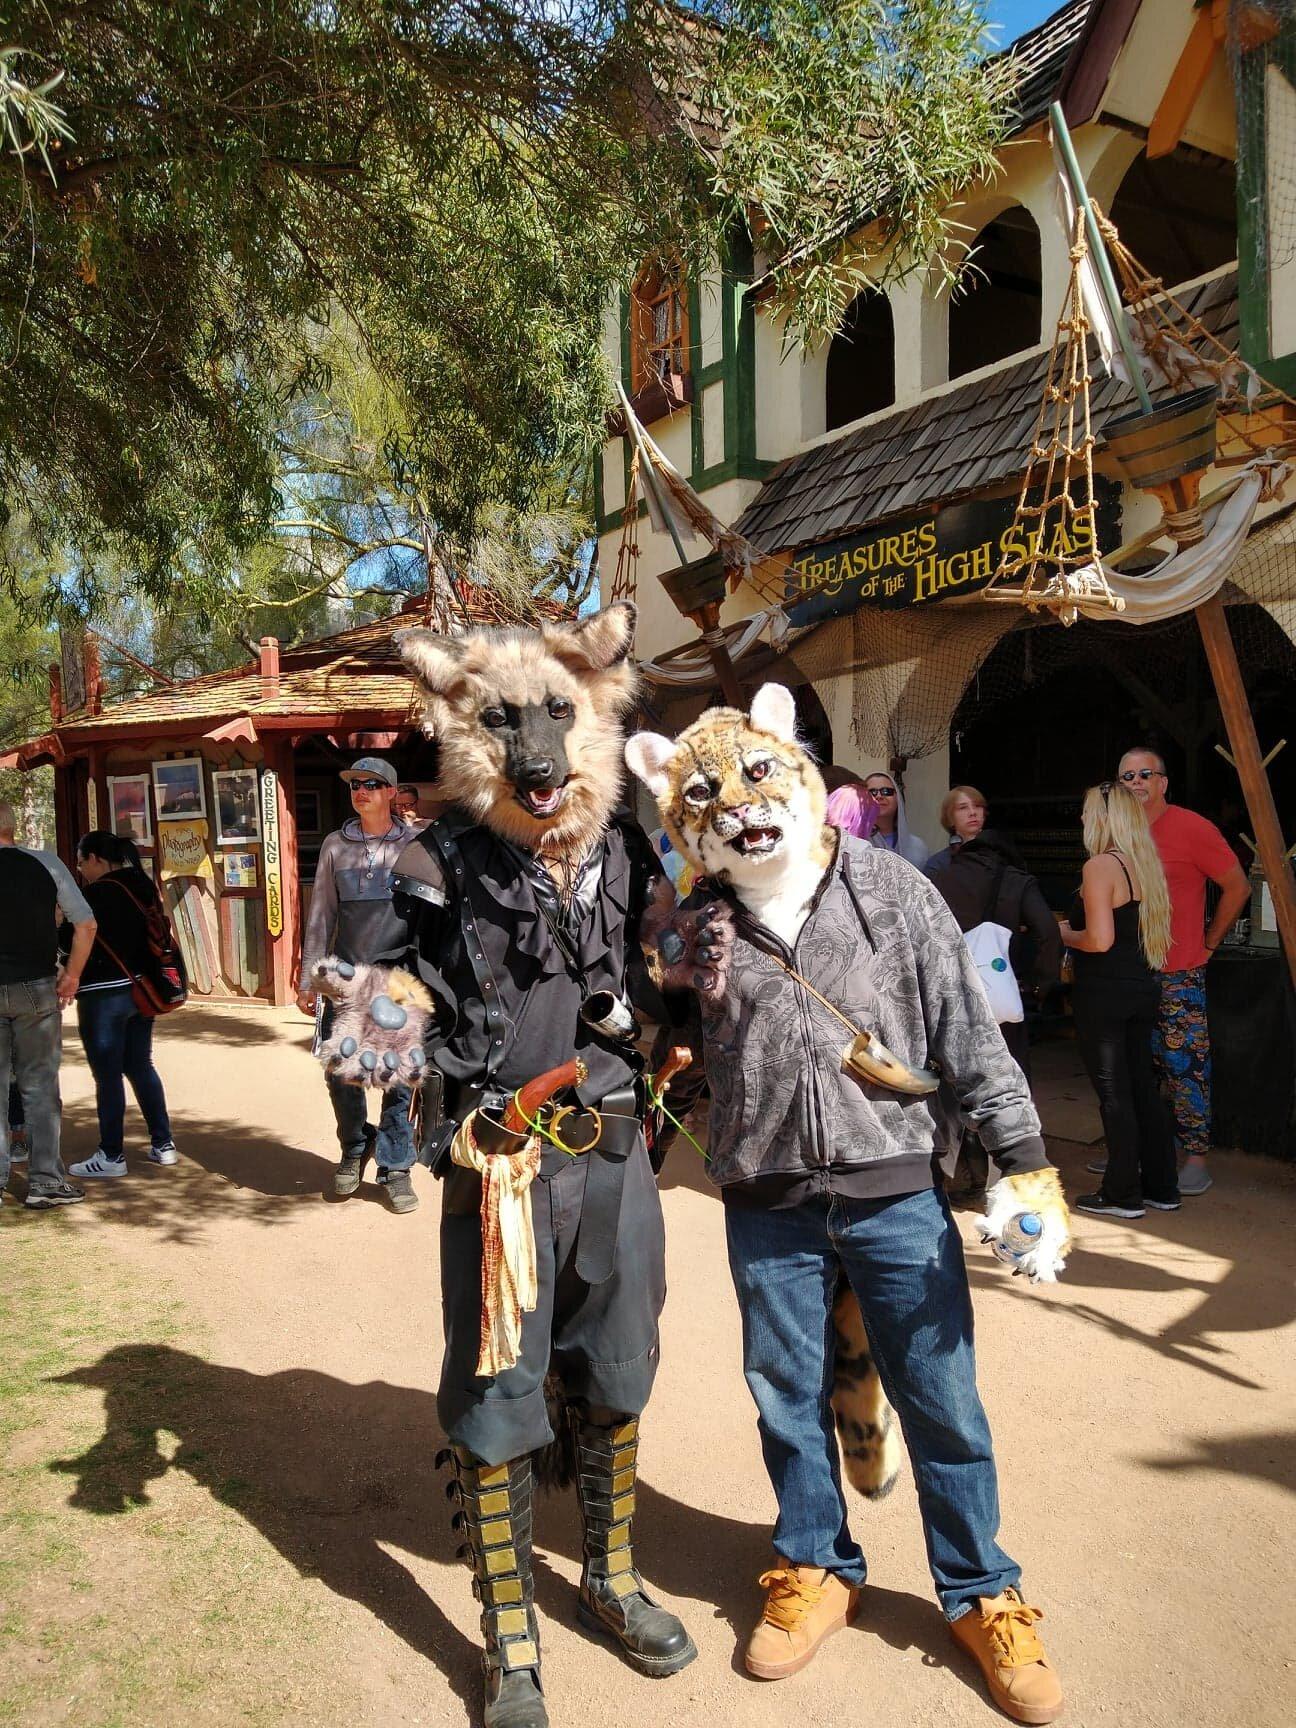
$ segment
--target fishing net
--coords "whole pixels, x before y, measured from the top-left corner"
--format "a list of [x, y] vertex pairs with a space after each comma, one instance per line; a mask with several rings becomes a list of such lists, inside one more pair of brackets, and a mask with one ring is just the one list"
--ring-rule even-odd
[[1228, 17], [1227, 48], [1236, 106], [1238, 176], [1242, 186], [1263, 188], [1263, 208], [1246, 212], [1258, 278], [1262, 279], [1296, 260], [1296, 0], [1232, 0]]

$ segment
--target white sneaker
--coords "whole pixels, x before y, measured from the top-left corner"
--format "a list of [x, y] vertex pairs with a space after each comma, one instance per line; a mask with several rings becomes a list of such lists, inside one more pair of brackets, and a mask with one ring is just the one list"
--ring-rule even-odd
[[170, 1141], [160, 1146], [152, 1146], [147, 1155], [149, 1160], [157, 1165], [170, 1166], [175, 1165], [178, 1161], [178, 1152], [174, 1142]]
[[10, 1149], [10, 1155], [11, 1165], [19, 1165], [27, 1163], [29, 1155], [29, 1149], [25, 1134], [20, 1139], [16, 1131], [11, 1130]]
[[91, 1158], [74, 1164], [69, 1167], [69, 1174], [81, 1179], [98, 1178], [112, 1178], [124, 1176], [127, 1172], [127, 1164], [124, 1156], [114, 1159], [107, 1156], [100, 1149]]

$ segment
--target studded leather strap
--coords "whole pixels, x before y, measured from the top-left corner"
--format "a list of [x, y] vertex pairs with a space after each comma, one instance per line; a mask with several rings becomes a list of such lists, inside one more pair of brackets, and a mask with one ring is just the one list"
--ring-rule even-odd
[[458, 1446], [440, 1455], [453, 1463], [456, 1478], [447, 1491], [458, 1503], [452, 1526], [468, 1539], [459, 1552], [472, 1565], [474, 1593], [481, 1604], [481, 1625], [485, 1645], [484, 1666], [508, 1672], [540, 1668], [540, 1645], [533, 1603], [532, 1565], [532, 1470], [529, 1456], [498, 1466], [486, 1465]]

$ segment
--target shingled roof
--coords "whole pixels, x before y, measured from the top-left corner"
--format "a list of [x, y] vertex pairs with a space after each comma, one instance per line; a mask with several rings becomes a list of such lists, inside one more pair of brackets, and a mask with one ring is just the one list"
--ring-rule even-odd
[[1094, 0], [1071, 0], [1019, 38], [1002, 55], [1013, 64], [1016, 80], [1013, 103], [1018, 131], [1043, 119], [1055, 96], [1073, 52], [1080, 40], [1093, 8]]
[[[392, 728], [416, 725], [420, 709], [409, 672], [395, 648], [394, 632], [423, 622], [427, 600], [420, 595], [397, 613], [318, 640], [280, 650], [278, 679], [265, 679], [257, 662], [196, 677], [109, 706], [97, 714], [78, 714], [55, 725], [49, 733], [5, 753], [0, 765], [30, 767], [68, 753], [91, 740], [143, 732], [211, 734], [225, 724], [243, 720], [280, 729], [294, 718]], [[495, 608], [473, 603], [469, 590], [465, 608], [473, 623], [497, 623]], [[543, 616], [558, 620], [568, 614], [546, 602], [538, 608]]]
[[[1043, 352], [903, 409], [884, 415], [857, 430], [791, 457], [774, 470], [735, 525], [735, 530], [771, 554], [832, 541], [888, 518], [985, 490], [1023, 473], [1045, 383], [1049, 356]], [[1176, 295], [1227, 348], [1238, 346], [1237, 270], [1228, 269]], [[1129, 390], [1118, 379], [1097, 376], [1091, 396], [1095, 425], [1132, 402]], [[1174, 393], [1167, 386], [1154, 396]]]

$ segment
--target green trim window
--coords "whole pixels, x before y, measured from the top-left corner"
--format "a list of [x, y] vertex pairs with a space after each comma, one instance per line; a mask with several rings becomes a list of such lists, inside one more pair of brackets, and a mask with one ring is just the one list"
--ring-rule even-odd
[[686, 285], [681, 271], [653, 268], [639, 274], [632, 291], [632, 376], [635, 393], [654, 383], [670, 388], [672, 377], [682, 378], [689, 370], [689, 327]]

